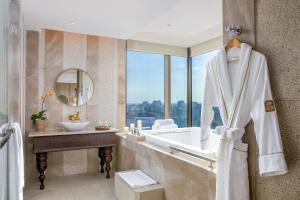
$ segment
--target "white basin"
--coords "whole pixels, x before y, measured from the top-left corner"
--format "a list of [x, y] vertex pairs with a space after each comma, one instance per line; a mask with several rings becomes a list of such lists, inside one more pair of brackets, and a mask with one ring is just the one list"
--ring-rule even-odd
[[83, 130], [89, 125], [89, 121], [66, 121], [64, 122], [59, 122], [59, 125], [65, 129], [67, 131], [79, 131]]

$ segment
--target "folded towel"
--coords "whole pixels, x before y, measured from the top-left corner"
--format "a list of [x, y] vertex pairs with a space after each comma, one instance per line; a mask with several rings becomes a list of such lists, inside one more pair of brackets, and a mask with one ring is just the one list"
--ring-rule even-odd
[[154, 126], [153, 124], [152, 129], [153, 130], [158, 130], [173, 129], [177, 129], [178, 127], [175, 123], [174, 125], [160, 126]]
[[153, 127], [152, 125], [152, 130], [170, 129], [174, 129], [179, 127], [175, 124], [173, 119], [166, 119], [164, 120], [157, 120], [155, 121]]
[[156, 120], [154, 123], [154, 125], [160, 126], [164, 126], [171, 125], [175, 124], [173, 119], [163, 119], [161, 120]]
[[133, 170], [135, 171], [129, 171], [121, 172], [117, 173], [122, 177], [124, 181], [126, 181], [131, 188], [135, 188], [144, 187], [151, 185], [157, 184], [157, 181], [156, 181], [142, 172], [143, 171], [137, 170]]

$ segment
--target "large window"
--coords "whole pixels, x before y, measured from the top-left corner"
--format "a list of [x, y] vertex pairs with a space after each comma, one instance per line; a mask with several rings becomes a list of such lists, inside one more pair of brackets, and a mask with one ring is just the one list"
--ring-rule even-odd
[[[205, 73], [205, 69], [207, 62], [215, 56], [217, 52], [217, 50], [206, 53], [192, 57], [192, 126], [201, 126], [200, 122], [201, 112], [201, 105], [203, 96], [204, 86], [205, 76], [204, 78]], [[222, 122], [220, 114], [218, 107], [214, 107], [213, 109], [215, 113], [213, 121], [210, 127], [214, 128], [217, 126], [222, 125]]]
[[171, 78], [171, 117], [179, 127], [186, 127], [187, 125], [187, 58], [183, 57], [171, 56], [170, 68]]
[[164, 112], [164, 55], [159, 54], [147, 53], [127, 50], [127, 125], [129, 126], [130, 123], [136, 123], [137, 120], [143, 120], [143, 127], [151, 127], [156, 119], [163, 119], [165, 115]]
[[[204, 87], [204, 82], [205, 68], [207, 63], [212, 57], [216, 55], [217, 50], [192, 57], [191, 74], [191, 79], [188, 80], [188, 66], [187, 57], [171, 56], [161, 54], [141, 52], [139, 51], [127, 50], [127, 123], [127, 127], [131, 122], [136, 124], [137, 120], [143, 120], [143, 128], [150, 128], [156, 119], [172, 118], [179, 127], [185, 127], [190, 126], [189, 121], [192, 126], [201, 126], [201, 106]], [[218, 107], [213, 107], [215, 114], [211, 127], [214, 128], [222, 124], [220, 113]], [[192, 85], [192, 89], [188, 91], [188, 84], [191, 80]], [[190, 102], [188, 102], [188, 98], [189, 94], [193, 94]], [[191, 105], [191, 112], [189, 112], [188, 105]], [[187, 93], [191, 91], [193, 93]]]

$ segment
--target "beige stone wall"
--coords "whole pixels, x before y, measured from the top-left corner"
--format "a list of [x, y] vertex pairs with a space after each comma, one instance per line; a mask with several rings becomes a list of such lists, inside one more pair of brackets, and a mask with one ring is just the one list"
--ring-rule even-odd
[[[241, 25], [243, 29], [243, 34], [239, 37], [242, 41], [252, 45], [255, 45], [255, 34], [254, 13], [254, 1], [256, 0], [224, 0], [222, 1], [223, 19], [223, 25], [233, 25], [231, 24]], [[223, 37], [224, 41], [227, 41], [231, 36], [231, 35], [224, 31]]]
[[[94, 93], [91, 100], [86, 104], [77, 108], [70, 107], [62, 104], [56, 97], [50, 97], [47, 102], [47, 129], [51, 130], [60, 128], [56, 123], [67, 119], [68, 115], [74, 113], [79, 110], [82, 118], [90, 121], [90, 128], [93, 128], [98, 121], [105, 120], [111, 122], [114, 127], [124, 127], [123, 120], [118, 114], [118, 110], [123, 111], [125, 104], [119, 103], [118, 94], [119, 87], [122, 91], [124, 86], [122, 81], [124, 77], [118, 76], [119, 72], [124, 75], [125, 68], [126, 44], [124, 40], [108, 38], [50, 30], [43, 30], [39, 32], [33, 31], [27, 31], [26, 41], [26, 112], [26, 133], [33, 129], [31, 124], [30, 117], [33, 113], [37, 112], [40, 106], [40, 102], [39, 98], [45, 89], [54, 88], [55, 81], [58, 75], [64, 70], [71, 68], [78, 68], [84, 70], [92, 77], [94, 84]], [[49, 153], [48, 160], [48, 167], [46, 176], [61, 176], [82, 173], [90, 173], [98, 171], [98, 158], [96, 148], [89, 150], [79, 150], [53, 153]], [[35, 167], [35, 157], [32, 153], [32, 142], [26, 137], [26, 170], [27, 180], [34, 179], [38, 176]], [[125, 94], [120, 93], [122, 97]]]
[[299, 199], [300, 193], [300, 102], [300, 42], [299, 38], [300, 24], [300, 0], [256, 0], [255, 10], [256, 38], [256, 49], [267, 57], [271, 82], [274, 97], [277, 104], [278, 115], [285, 155], [289, 171], [287, 175], [275, 177], [262, 178], [257, 175], [256, 200], [268, 200]]

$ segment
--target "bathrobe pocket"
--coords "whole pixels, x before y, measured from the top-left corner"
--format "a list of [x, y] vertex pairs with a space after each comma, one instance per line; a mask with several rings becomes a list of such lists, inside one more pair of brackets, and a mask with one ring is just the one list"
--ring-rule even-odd
[[230, 171], [229, 184], [233, 185], [235, 187], [230, 187], [229, 192], [229, 199], [242, 199], [244, 200], [249, 199], [249, 184], [248, 177], [247, 150], [247, 146], [249, 145], [240, 142], [239, 144], [235, 144], [232, 153], [232, 157], [230, 165], [231, 166]]
[[247, 154], [248, 145], [243, 143], [240, 141], [241, 142], [236, 142], [233, 146], [231, 161], [230, 166], [230, 172], [229, 183], [233, 185], [234, 185], [234, 187], [230, 187], [229, 194], [230, 198], [228, 199], [249, 199], [249, 191], [248, 170], [248, 166], [247, 162], [248, 152]]
[[231, 163], [231, 171], [233, 175], [245, 176], [248, 177], [248, 166], [247, 162], [248, 152], [247, 153], [248, 148], [248, 144], [242, 143], [243, 142], [238, 142], [234, 144], [233, 149]]

